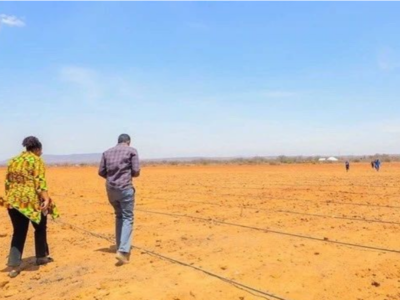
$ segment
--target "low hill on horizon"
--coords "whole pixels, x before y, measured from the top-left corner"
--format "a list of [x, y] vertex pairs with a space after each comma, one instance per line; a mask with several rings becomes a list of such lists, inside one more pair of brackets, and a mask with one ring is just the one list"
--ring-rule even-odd
[[[101, 157], [102, 153], [91, 153], [87, 154], [83, 154], [61, 155], [43, 155], [43, 157], [42, 157], [46, 163], [47, 164], [91, 164], [100, 162]], [[8, 161], [9, 160], [5, 160], [0, 162], [0, 165], [6, 165]]]
[[[72, 164], [70, 165], [79, 164], [96, 164], [100, 162], [102, 154], [100, 153], [90, 153], [88, 154], [82, 154], [60, 155], [43, 155], [43, 158], [46, 163], [50, 165], [59, 164], [59, 165], [66, 164]], [[161, 162], [186, 162], [206, 160], [225, 161], [237, 159], [240, 159], [240, 157], [176, 157], [174, 158], [163, 158], [145, 159], [141, 159], [142, 162], [154, 163]], [[8, 160], [0, 161], [0, 165], [4, 166], [7, 164]], [[276, 157], [263, 157], [265, 158], [272, 159]]]
[[[213, 162], [220, 163], [229, 162], [246, 163], [244, 162], [253, 163], [263, 163], [267, 162], [288, 163], [296, 163], [317, 162], [320, 157], [328, 157], [331, 155], [300, 156], [287, 156], [281, 155], [279, 156], [247, 156], [225, 157], [185, 157], [165, 158], [141, 159], [141, 162], [145, 164], [150, 163], [158, 164], [181, 163], [208, 163]], [[99, 163], [101, 159], [101, 153], [89, 153], [87, 154], [55, 155], [43, 155], [44, 162], [49, 165], [95, 165]], [[374, 159], [379, 158], [384, 162], [396, 161], [400, 161], [400, 154], [376, 154], [374, 155], [348, 155], [336, 156], [340, 161], [349, 160], [353, 162], [367, 162]], [[0, 161], [0, 166], [6, 166], [8, 160]]]

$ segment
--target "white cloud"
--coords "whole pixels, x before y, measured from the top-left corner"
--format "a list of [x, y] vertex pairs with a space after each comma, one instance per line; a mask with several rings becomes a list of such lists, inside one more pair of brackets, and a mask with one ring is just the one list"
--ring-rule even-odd
[[21, 19], [15, 16], [5, 15], [6, 14], [1, 14], [0, 17], [0, 25], [3, 24], [10, 27], [23, 27], [26, 25], [24, 21]]

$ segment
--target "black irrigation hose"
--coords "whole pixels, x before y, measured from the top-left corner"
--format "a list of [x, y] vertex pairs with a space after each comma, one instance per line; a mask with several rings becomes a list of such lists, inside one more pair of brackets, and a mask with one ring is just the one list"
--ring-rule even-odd
[[[264, 190], [273, 188], [275, 187], [242, 187], [235, 185], [237, 186], [214, 186], [199, 184], [197, 184], [197, 186], [208, 188], [219, 189], [231, 189], [252, 190]], [[318, 189], [320, 190], [316, 190], [316, 192], [335, 192], [351, 194], [364, 194], [359, 192], [343, 191], [335, 191], [323, 189]], [[296, 187], [299, 189], [306, 189], [310, 188], [308, 186], [300, 185], [299, 186], [293, 185], [287, 185], [287, 187]], [[367, 193], [370, 195], [383, 196], [386, 194], [378, 193]], [[196, 185], [193, 186], [193, 185], [189, 187], [196, 187]], [[285, 185], [281, 185], [281, 187], [285, 187]], [[318, 184], [314, 186], [318, 187]], [[349, 186], [352, 187], [354, 186]]]
[[354, 218], [348, 217], [330, 216], [318, 214], [308, 213], [291, 211], [283, 210], [277, 210], [276, 212], [288, 213], [293, 214], [304, 215], [316, 217], [329, 218], [339, 219], [356, 221], [360, 221], [370, 223], [378, 223], [396, 225], [400, 225], [400, 222], [388, 221], [378, 220], [368, 219]]
[[[329, 204], [330, 203], [332, 203], [342, 205], [364, 206], [371, 207], [387, 208], [391, 208], [400, 209], [400, 206], [384, 205], [375, 204], [361, 203], [344, 202], [329, 200], [324, 200], [320, 202], [322, 203], [325, 202]], [[293, 201], [299, 201], [312, 202], [316, 203], [315, 200], [307, 199], [284, 198], [278, 199], [275, 197], [264, 197], [260, 199], [264, 199], [276, 200]]]
[[[175, 201], [195, 203], [209, 205], [222, 207], [227, 208], [249, 209], [269, 212], [282, 213], [286, 213], [293, 214], [310, 216], [323, 218], [327, 218], [347, 220], [363, 222], [372, 223], [376, 223], [396, 225], [400, 225], [400, 222], [389, 221], [379, 220], [367, 219], [355, 218], [347, 217], [333, 216], [318, 214], [309, 213], [284, 210], [274, 210], [258, 208], [246, 206], [227, 206], [222, 204], [200, 201], [189, 200], [171, 199], [167, 199], [160, 197], [147, 197], [141, 199], [155, 199], [169, 201]], [[71, 196], [56, 194], [54, 196], [67, 197], [71, 198]], [[327, 203], [336, 203], [331, 201]], [[304, 200], [307, 201], [313, 201], [311, 200]], [[295, 198], [290, 200], [296, 200]], [[158, 203], [157, 201], [153, 203]]]
[[[179, 190], [176, 192], [181, 192], [189, 194], [206, 194], [204, 193], [199, 193], [198, 191], [186, 190]], [[348, 193], [346, 194], [362, 195], [363, 193], [352, 192], [344, 191], [335, 191], [340, 193], [344, 194]], [[230, 194], [225, 193], [221, 193], [218, 195], [229, 196], [233, 195], [238, 196], [247, 196], [245, 195]], [[386, 195], [384, 194], [368, 193], [368, 195], [379, 196], [383, 197]], [[335, 192], [333, 191], [327, 190], [313, 190], [313, 192]], [[158, 189], [157, 191], [160, 192], [158, 191], [171, 192], [167, 190], [162, 190]], [[233, 187], [226, 187], [226, 189], [233, 189]], [[396, 199], [400, 197], [398, 196], [394, 196]], [[241, 188], [241, 190], [246, 190], [245, 188]], [[285, 189], [281, 189], [281, 191], [285, 191]], [[210, 192], [216, 192], [210, 190]]]
[[[288, 187], [315, 187], [319, 186], [328, 187], [345, 187], [343, 186], [352, 187], [357, 187], [380, 188], [400, 188], [400, 187], [396, 186], [394, 182], [385, 182], [390, 185], [383, 185], [361, 184], [356, 184], [352, 182], [341, 182], [338, 184], [330, 184], [320, 183], [319, 181], [311, 180], [307, 180], [307, 178], [302, 178], [308, 181], [304, 182], [299, 179], [300, 184], [276, 183], [269, 183], [263, 186], [239, 187], [237, 186], [237, 182], [233, 182], [234, 186], [231, 188], [237, 189], [241, 188], [248, 189], [262, 189], [275, 186]], [[200, 184], [198, 182], [194, 183], [189, 183], [184, 186], [196, 186], [211, 187], [215, 187], [215, 186], [204, 184]], [[146, 184], [151, 184], [155, 182], [155, 181], [147, 181]], [[325, 179], [326, 181], [331, 179]], [[227, 183], [232, 183], [231, 181]]]
[[366, 219], [347, 217], [333, 216], [318, 214], [309, 213], [293, 211], [285, 210], [279, 210], [265, 209], [247, 206], [229, 206], [217, 203], [206, 202], [200, 201], [187, 200], [177, 199], [167, 199], [160, 197], [150, 197], [142, 199], [156, 199], [168, 201], [175, 201], [195, 203], [210, 205], [228, 208], [248, 209], [255, 210], [270, 212], [285, 213], [293, 214], [310, 216], [324, 218], [328, 218], [348, 220], [364, 222], [371, 223], [380, 223], [385, 224], [400, 225], [400, 222], [388, 221], [380, 220]]
[[[279, 300], [288, 300], [290, 299], [280, 297], [269, 292], [266, 292], [241, 283], [219, 275], [203, 269], [167, 256], [157, 253], [139, 246], [132, 246], [132, 248], [142, 251], [149, 255], [177, 264], [190, 268], [203, 273], [212, 277], [216, 278], [254, 295], [266, 299], [270, 299], [268, 297], [273, 298]], [[90, 231], [68, 223], [59, 220], [55, 220], [54, 222], [60, 224], [69, 226], [72, 229], [76, 231], [80, 231], [88, 235], [106, 240], [112, 243], [114, 242], [114, 240], [103, 235], [96, 233]]]
[[[368, 184], [362, 185], [357, 185], [349, 183], [345, 184], [346, 183], [334, 185], [326, 184], [289, 184], [271, 183], [267, 184], [269, 185], [263, 186], [259, 186], [253, 187], [255, 186], [247, 187], [245, 186], [241, 187], [236, 184], [235, 185], [237, 186], [235, 186], [231, 188], [238, 189], [251, 189], [260, 190], [278, 186], [279, 187], [297, 187], [301, 188], [318, 187], [343, 187], [345, 186], [351, 188], [358, 187], [379, 188], [395, 188], [400, 189], [400, 187], [396, 186], [374, 185], [366, 185]], [[221, 188], [218, 186], [206, 185], [200, 184], [196, 185], [211, 188]], [[223, 186], [223, 188], [229, 188], [231, 187]], [[195, 185], [190, 185], [193, 186]]]
[[[324, 200], [319, 202], [333, 203], [341, 205], [345, 205], [364, 206], [376, 207], [385, 208], [389, 208], [400, 209], [400, 206], [385, 205], [373, 204], [360, 203], [342, 202], [335, 201], [329, 200]], [[306, 199], [284, 198], [282, 198], [278, 199], [277, 197], [269, 196], [262, 196], [257, 198], [260, 199], [278, 200], [291, 201], [298, 201], [311, 202], [316, 203], [316, 200]], [[184, 191], [183, 194], [200, 195], [198, 194], [204, 195], [208, 195], [208, 193], [201, 193], [189, 191]], [[218, 195], [225, 196], [233, 196], [237, 197], [239, 195], [229, 194], [220, 194]], [[182, 193], [179, 191], [172, 191], [176, 193]], [[164, 192], [170, 192], [165, 190], [164, 190]]]
[[[328, 203], [332, 203], [344, 205], [364, 206], [371, 207], [389, 208], [400, 209], [400, 206], [384, 205], [372, 204], [358, 203], [344, 202], [340, 202], [328, 200], [325, 201]], [[286, 199], [289, 200], [301, 200], [299, 199]], [[313, 201], [311, 200], [303, 200], [306, 201]]]
[[219, 224], [238, 227], [267, 232], [294, 237], [313, 240], [327, 243], [331, 243], [358, 248], [381, 251], [386, 252], [396, 253], [400, 254], [400, 250], [396, 250], [358, 244], [349, 243], [340, 241], [330, 240], [326, 238], [320, 238], [309, 236], [291, 233], [273, 230], [234, 223], [222, 221], [215, 220], [215, 219], [192, 216], [179, 214], [159, 212], [146, 210], [136, 208], [135, 210], [140, 211], [145, 213], [163, 215], [174, 217], [183, 217], [202, 221], [211, 222]]
[[[199, 184], [193, 185], [189, 185], [179, 185], [180, 188], [191, 188], [200, 187], [212, 189], [219, 189], [252, 190], [264, 190], [282, 188], [282, 189], [289, 188], [306, 189], [320, 187], [330, 187], [335, 188], [339, 187], [356, 188], [360, 187], [367, 188], [381, 188], [379, 189], [394, 188], [400, 190], [400, 186], [382, 186], [360, 185], [344, 185], [346, 184], [340, 185], [316, 185], [318, 184], [311, 185], [306, 185], [302, 184], [298, 185], [282, 184], [271, 184], [264, 186], [260, 187], [248, 186], [241, 186], [237, 184], [230, 186], [216, 186]], [[321, 191], [347, 193], [360, 194], [360, 192], [343, 191], [339, 191], [324, 189], [320, 189], [316, 191]], [[374, 195], [385, 195], [382, 193], [368, 193]], [[142, 188], [147, 188], [148, 186], [141, 185]]]

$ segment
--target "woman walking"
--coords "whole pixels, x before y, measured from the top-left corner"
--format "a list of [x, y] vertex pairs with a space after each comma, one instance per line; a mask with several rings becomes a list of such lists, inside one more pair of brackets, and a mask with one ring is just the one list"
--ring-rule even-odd
[[24, 139], [22, 145], [27, 149], [16, 157], [10, 160], [7, 171], [5, 188], [7, 193], [5, 199], [0, 199], [0, 205], [8, 208], [8, 212], [13, 226], [13, 234], [8, 261], [9, 273], [9, 277], [13, 278], [19, 275], [23, 252], [30, 221], [35, 229], [35, 241], [36, 265], [43, 265], [53, 261], [49, 256], [49, 250], [47, 242], [47, 215], [49, 214], [54, 218], [58, 217], [58, 212], [54, 204], [49, 197], [45, 174], [45, 166], [43, 161], [40, 156], [42, 155], [42, 143], [35, 137], [31, 136]]

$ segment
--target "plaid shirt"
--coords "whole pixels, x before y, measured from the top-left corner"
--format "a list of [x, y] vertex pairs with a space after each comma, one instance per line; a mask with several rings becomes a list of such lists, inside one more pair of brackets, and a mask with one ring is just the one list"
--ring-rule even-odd
[[128, 189], [133, 187], [132, 182], [132, 177], [138, 177], [140, 173], [139, 159], [137, 150], [124, 144], [118, 144], [118, 145], [110, 149], [103, 153], [99, 169], [99, 175], [107, 180], [107, 186], [120, 190]]

